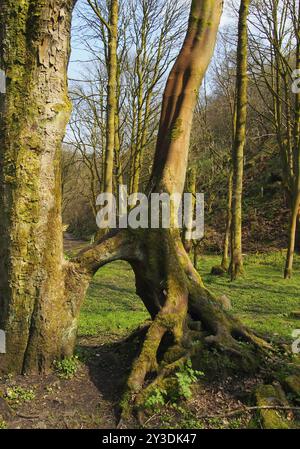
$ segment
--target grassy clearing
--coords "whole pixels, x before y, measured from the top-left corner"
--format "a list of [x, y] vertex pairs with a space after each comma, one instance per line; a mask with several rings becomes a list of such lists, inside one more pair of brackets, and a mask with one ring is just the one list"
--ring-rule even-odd
[[[87, 295], [80, 318], [80, 338], [77, 350], [77, 356], [55, 363], [55, 372], [42, 378], [38, 376], [4, 376], [0, 381], [0, 390], [3, 394], [0, 400], [0, 429], [29, 428], [103, 428], [108, 429], [115, 428], [119, 415], [117, 405], [124, 391], [124, 386], [137, 349], [132, 342], [119, 342], [123, 337], [149, 317], [140, 300], [135, 294], [134, 274], [127, 263], [117, 262], [101, 268], [94, 278]], [[199, 269], [207, 286], [217, 294], [226, 294], [233, 302], [233, 313], [238, 314], [247, 324], [264, 333], [280, 338], [290, 339], [292, 329], [300, 328], [300, 321], [290, 319], [290, 312], [299, 308], [300, 257], [296, 261], [296, 272], [292, 281], [284, 281], [282, 277], [283, 255], [275, 254], [246, 257], [246, 276], [231, 285], [227, 277], [222, 278], [209, 275], [212, 266], [219, 263], [219, 257], [206, 256], [199, 260]], [[260, 427], [260, 421], [253, 412], [226, 419], [220, 417], [230, 410], [253, 404], [253, 390], [261, 378], [244, 379], [238, 375], [210, 382], [199, 376], [200, 382], [195, 382], [196, 372], [187, 366], [176, 374], [178, 387], [175, 391], [175, 402], [178, 396], [185, 399], [173, 403], [157, 390], [148, 403], [148, 412], [151, 416], [145, 427], [152, 429], [239, 428]], [[280, 380], [290, 373], [285, 358], [281, 366], [276, 364], [276, 378]], [[139, 427], [133, 417], [129, 428]]]
[[[284, 253], [279, 253], [245, 256], [245, 276], [232, 284], [227, 277], [217, 277], [209, 274], [212, 266], [220, 263], [220, 258], [216, 256], [204, 256], [199, 261], [199, 270], [207, 287], [218, 295], [224, 294], [230, 298], [233, 306], [233, 313], [238, 315], [244, 323], [263, 334], [271, 337], [275, 340], [281, 339], [292, 340], [292, 330], [300, 328], [300, 321], [290, 317], [291, 311], [300, 309], [300, 257], [296, 257], [294, 278], [286, 281], [281, 277], [284, 264]], [[94, 278], [87, 295], [81, 314], [79, 331], [80, 335], [96, 336], [100, 334], [125, 334], [132, 330], [149, 317], [142, 303], [135, 293], [135, 284], [134, 275], [129, 265], [123, 262], [116, 262], [101, 269]]]
[[224, 294], [230, 298], [233, 308], [233, 313], [237, 314], [244, 323], [255, 330], [276, 340], [281, 339], [291, 340], [293, 329], [300, 329], [300, 321], [289, 317], [292, 311], [300, 309], [300, 257], [296, 255], [294, 277], [290, 280], [283, 280], [283, 269], [285, 260], [285, 256], [283, 252], [276, 253], [255, 255], [246, 256], [244, 261], [245, 267], [245, 273], [244, 277], [232, 283], [227, 276], [223, 277], [217, 277], [209, 274], [212, 266], [220, 263], [220, 257], [211, 256], [202, 258], [199, 262], [199, 270], [207, 287], [211, 289], [214, 293], [220, 295]]
[[141, 323], [148, 319], [149, 315], [140, 299], [135, 293], [135, 281], [134, 274], [130, 266], [124, 262], [115, 262], [104, 267], [96, 274], [89, 289], [81, 312], [79, 330], [79, 335], [92, 336], [96, 336], [100, 334], [125, 334], [137, 327]]

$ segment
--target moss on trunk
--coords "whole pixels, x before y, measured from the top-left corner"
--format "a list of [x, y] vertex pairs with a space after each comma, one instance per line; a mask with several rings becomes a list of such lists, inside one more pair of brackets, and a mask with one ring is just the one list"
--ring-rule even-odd
[[1, 148], [0, 197], [1, 209], [0, 226], [0, 325], [7, 333], [7, 354], [0, 356], [0, 369], [19, 372], [28, 370], [41, 371], [48, 368], [54, 358], [63, 355], [66, 339], [63, 335], [70, 323], [69, 311], [65, 298], [63, 253], [62, 252], [60, 147], [72, 106], [67, 95], [67, 67], [70, 47], [69, 43], [71, 18], [73, 2], [59, 0], [49, 3], [42, 1], [8, 1], [0, 5], [1, 41], [1, 68], [6, 72], [7, 92], [1, 96], [0, 139]]
[[232, 157], [233, 167], [233, 185], [232, 208], [231, 247], [231, 260], [230, 265], [231, 279], [233, 280], [243, 273], [242, 244], [242, 201], [243, 179], [244, 153], [246, 138], [247, 105], [248, 97], [247, 93], [248, 87], [248, 78], [247, 69], [248, 65], [247, 56], [248, 34], [247, 29], [247, 21], [250, 0], [242, 0], [240, 3], [238, 36], [237, 61], [236, 98], [236, 119]]

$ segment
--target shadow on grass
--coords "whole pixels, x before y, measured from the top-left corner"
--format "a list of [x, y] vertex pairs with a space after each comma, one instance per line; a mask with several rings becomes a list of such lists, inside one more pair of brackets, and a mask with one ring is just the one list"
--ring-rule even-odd
[[99, 391], [101, 400], [109, 402], [113, 408], [113, 413], [117, 423], [120, 418], [120, 403], [126, 387], [127, 380], [131, 370], [133, 362], [140, 352], [141, 347], [147, 328], [143, 327], [137, 331], [135, 331], [125, 338], [112, 342], [101, 344], [103, 336], [95, 337], [80, 337], [76, 351], [81, 361], [85, 363], [88, 368], [90, 379]]
[[[295, 296], [300, 299], [300, 295], [298, 287], [295, 284], [291, 285], [288, 284], [289, 281], [285, 281], [280, 277], [277, 279], [272, 278], [268, 279], [268, 277], [263, 275], [255, 274], [255, 280], [248, 277], [241, 278], [235, 282], [231, 282], [229, 276], [220, 277], [219, 278], [208, 273], [203, 274], [205, 275], [201, 274], [206, 284], [211, 285], [216, 285], [222, 287], [228, 288], [231, 290], [240, 290], [244, 292], [248, 290], [253, 291], [255, 290], [268, 292], [283, 296], [289, 295]], [[281, 284], [285, 282], [284, 286]], [[269, 284], [274, 284], [274, 288], [272, 285]]]
[[[104, 288], [112, 291], [112, 293], [114, 292], [125, 293], [132, 296], [132, 288], [126, 288], [120, 287], [115, 284], [111, 282], [104, 282], [102, 280], [101, 284], [101, 288], [104, 289]], [[98, 283], [93, 284], [93, 282], [90, 287], [90, 292], [89, 292], [92, 297], [93, 293], [95, 296], [98, 295], [99, 295], [99, 290], [98, 292], [99, 287]]]

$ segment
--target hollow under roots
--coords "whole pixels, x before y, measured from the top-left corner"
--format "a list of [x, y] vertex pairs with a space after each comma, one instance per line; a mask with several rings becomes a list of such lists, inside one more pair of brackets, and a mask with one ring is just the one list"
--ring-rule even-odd
[[[105, 242], [99, 244], [97, 252], [101, 261], [101, 244], [105, 249], [105, 255], [109, 246], [109, 257], [106, 263], [112, 260], [120, 259], [127, 260], [131, 265], [135, 273], [137, 294], [141, 297], [153, 320], [147, 332], [139, 355], [133, 365], [123, 402], [123, 416], [133, 405], [141, 409], [145, 400], [153, 388], [160, 385], [184, 364], [189, 358], [201, 368], [201, 358], [205, 351], [212, 347], [235, 360], [237, 369], [247, 371], [257, 367], [272, 348], [267, 342], [257, 336], [223, 308], [223, 304], [204, 287], [200, 276], [193, 266], [176, 230], [149, 230], [126, 231], [125, 237], [115, 236], [106, 238]], [[120, 249], [125, 244], [126, 251]]]

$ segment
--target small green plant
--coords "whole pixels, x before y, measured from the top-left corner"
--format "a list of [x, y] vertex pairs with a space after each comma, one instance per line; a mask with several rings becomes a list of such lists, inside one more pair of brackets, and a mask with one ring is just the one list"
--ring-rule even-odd
[[166, 390], [156, 387], [156, 388], [152, 390], [152, 391], [147, 398], [144, 405], [146, 409], [149, 409], [154, 410], [165, 405], [166, 400], [167, 392]]
[[195, 417], [194, 413], [189, 410], [186, 406], [185, 404], [177, 404], [173, 403], [171, 406], [172, 408], [176, 413], [177, 414], [173, 417], [176, 418], [177, 423], [176, 427], [180, 429], [202, 429], [204, 428], [204, 424]]
[[6, 393], [6, 398], [10, 401], [14, 402], [17, 404], [24, 402], [27, 402], [32, 400], [35, 398], [35, 394], [33, 390], [31, 389], [25, 389], [19, 386], [16, 386], [12, 387], [8, 387]]
[[5, 421], [1, 419], [0, 420], [0, 429], [7, 429], [7, 425]]
[[192, 416], [187, 416], [187, 417], [182, 419], [179, 423], [179, 428], [182, 429], [204, 429], [205, 427], [205, 425], [203, 423]]
[[73, 357], [66, 358], [60, 361], [55, 361], [54, 363], [54, 367], [56, 372], [58, 376], [59, 377], [63, 379], [70, 379], [74, 377], [77, 371], [79, 362], [78, 360], [78, 356], [71, 356]]
[[222, 429], [226, 428], [222, 419], [217, 417], [213, 418], [209, 418], [207, 421], [209, 428], [218, 429]]
[[193, 369], [191, 360], [189, 359], [181, 368], [175, 375], [177, 382], [177, 388], [174, 388], [174, 399], [177, 400], [183, 398], [187, 400], [191, 398], [192, 394], [191, 386], [198, 380], [198, 378], [204, 375], [204, 373], [200, 371]]
[[240, 429], [244, 427], [243, 423], [241, 419], [242, 418], [235, 418], [237, 419], [233, 419], [229, 421], [229, 429]]
[[145, 408], [149, 409], [154, 410], [161, 407], [165, 405], [169, 398], [174, 405], [179, 399], [190, 399], [192, 395], [192, 391], [191, 388], [192, 384], [196, 382], [198, 378], [204, 375], [204, 373], [193, 369], [191, 360], [189, 359], [181, 368], [175, 375], [174, 380], [170, 383], [171, 387], [166, 389], [164, 389], [157, 387], [153, 389], [147, 398], [144, 404]]

